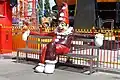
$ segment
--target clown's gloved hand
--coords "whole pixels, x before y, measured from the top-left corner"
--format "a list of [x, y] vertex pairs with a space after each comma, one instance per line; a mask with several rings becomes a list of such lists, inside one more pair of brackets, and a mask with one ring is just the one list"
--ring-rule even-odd
[[30, 33], [30, 30], [28, 30], [24, 32], [22, 36], [22, 40], [26, 41]]
[[95, 45], [99, 47], [101, 47], [103, 45], [104, 35], [99, 33], [100, 34], [96, 34], [95, 37]]

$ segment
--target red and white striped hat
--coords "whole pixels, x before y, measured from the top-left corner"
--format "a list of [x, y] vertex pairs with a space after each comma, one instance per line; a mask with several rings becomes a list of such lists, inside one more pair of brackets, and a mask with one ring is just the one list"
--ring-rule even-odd
[[62, 6], [59, 12], [59, 21], [61, 22], [65, 22], [63, 23], [69, 24], [69, 18], [68, 5], [68, 4], [64, 2], [63, 1]]

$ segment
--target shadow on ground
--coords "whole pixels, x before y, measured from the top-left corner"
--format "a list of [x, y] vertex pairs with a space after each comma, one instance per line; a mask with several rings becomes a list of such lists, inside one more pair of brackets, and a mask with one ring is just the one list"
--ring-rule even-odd
[[[68, 71], [72, 72], [83, 73], [87, 71], [86, 69], [89, 68], [87, 66], [75, 65], [74, 65], [70, 63], [65, 64], [67, 63], [57, 63], [56, 65], [56, 69]], [[23, 58], [19, 60], [19, 63], [24, 64], [36, 65], [35, 66], [39, 63], [39, 60], [38, 59], [34, 59], [28, 58], [27, 60]], [[15, 61], [12, 62], [17, 63], [16, 58], [11, 58]]]
[[83, 73], [87, 73], [85, 72], [89, 73], [88, 72], [89, 67], [87, 66], [77, 65], [69, 63], [57, 63], [56, 66], [57, 69], [68, 71], [72, 72]]

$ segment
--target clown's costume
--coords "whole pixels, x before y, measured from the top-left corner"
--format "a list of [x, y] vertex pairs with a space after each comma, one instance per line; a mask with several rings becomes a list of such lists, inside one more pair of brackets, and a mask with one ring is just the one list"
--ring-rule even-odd
[[34, 35], [45, 36], [51, 36], [56, 37], [51, 41], [53, 42], [48, 43], [46, 47], [43, 48], [42, 53], [40, 59], [40, 64], [39, 62], [38, 66], [35, 67], [35, 71], [39, 72], [52, 73], [54, 72], [55, 67], [55, 63], [57, 63], [56, 59], [56, 55], [62, 54], [66, 54], [69, 53], [70, 49], [70, 45], [73, 38], [74, 37], [70, 35], [72, 34], [74, 30], [73, 31], [73, 27], [69, 27], [69, 20], [68, 15], [69, 17], [68, 10], [68, 6], [67, 4], [63, 2], [61, 9], [59, 13], [59, 24], [54, 31], [55, 32], [47, 33], [43, 33], [33, 32], [29, 30], [28, 30], [24, 33], [22, 37], [24, 41], [28, 39], [27, 38], [30, 34]]

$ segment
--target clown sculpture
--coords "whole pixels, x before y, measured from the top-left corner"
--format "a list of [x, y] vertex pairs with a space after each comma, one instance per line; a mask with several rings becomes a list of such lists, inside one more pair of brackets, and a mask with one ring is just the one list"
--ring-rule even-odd
[[[63, 2], [62, 5], [62, 6], [59, 12], [59, 23], [55, 30], [54, 31], [54, 32], [49, 33], [45, 33], [33, 32], [28, 29], [26, 32], [25, 31], [22, 37], [24, 41], [26, 41], [28, 36], [31, 34], [33, 35], [46, 36], [52, 36], [56, 38], [52, 40], [53, 41], [49, 43], [43, 48], [40, 58], [40, 63], [35, 67], [35, 71], [40, 72], [49, 73], [53, 73], [55, 68], [55, 64], [57, 63], [56, 56], [57, 55], [65, 54], [69, 53], [71, 45], [70, 46], [72, 39], [73, 41], [73, 36], [72, 36], [74, 29], [73, 31], [73, 27], [69, 27], [69, 21], [68, 6], [67, 4]], [[99, 36], [99, 34], [94, 37], [98, 38], [96, 39], [97, 43], [94, 43], [98, 46], [101, 46], [103, 43], [103, 35], [100, 34]]]
[[39, 72], [52, 73], [54, 72], [55, 64], [56, 62], [57, 64], [56, 55], [62, 54], [66, 54], [69, 53], [70, 49], [70, 45], [73, 38], [71, 35], [73, 32], [73, 27], [69, 27], [69, 20], [68, 15], [69, 17], [68, 10], [68, 6], [67, 4], [63, 2], [61, 9], [59, 12], [59, 23], [55, 30], [53, 31], [55, 32], [47, 33], [43, 33], [33, 32], [29, 30], [28, 30], [25, 32], [24, 33], [22, 37], [24, 41], [26, 41], [28, 36], [31, 34], [33, 35], [46, 36], [50, 36], [57, 37], [48, 44], [47, 45], [47, 46], [43, 48], [42, 53], [40, 59], [40, 64], [39, 62], [38, 66], [35, 67], [35, 71]]

